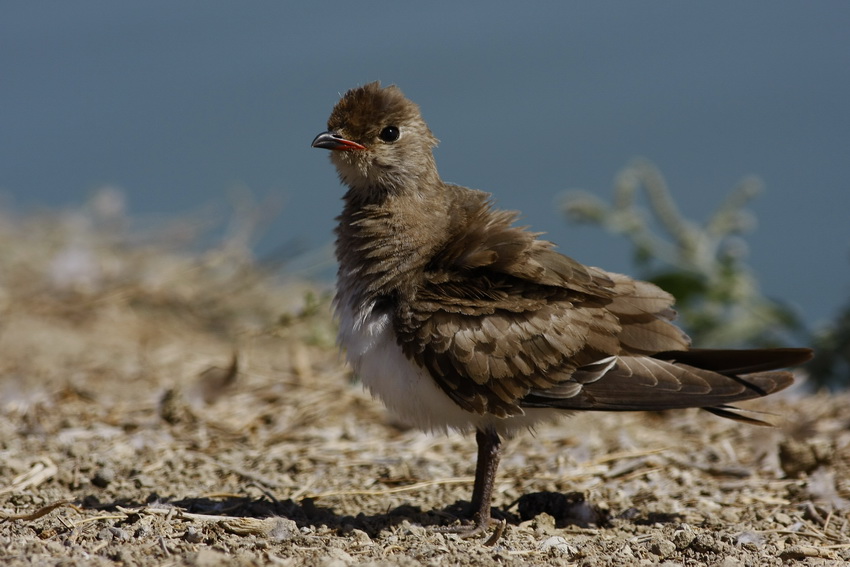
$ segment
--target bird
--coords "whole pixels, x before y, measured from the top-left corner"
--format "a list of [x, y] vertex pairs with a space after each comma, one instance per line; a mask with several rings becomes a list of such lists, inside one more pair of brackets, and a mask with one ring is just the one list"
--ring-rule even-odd
[[516, 225], [518, 212], [497, 209], [489, 193], [442, 181], [432, 152], [438, 141], [422, 117], [421, 110], [395, 86], [373, 82], [347, 90], [333, 108], [325, 130], [312, 139], [312, 147], [326, 149], [345, 189], [342, 212], [337, 218], [335, 249], [338, 269], [333, 309], [339, 322], [338, 341], [357, 376], [372, 395], [409, 424], [426, 432], [474, 432], [478, 450], [469, 517], [450, 530], [466, 538], [496, 529], [488, 544], [496, 543], [505, 525], [492, 517], [491, 503], [503, 439], [543, 422], [580, 411], [626, 411], [701, 408], [724, 417], [755, 423], [764, 422], [738, 413], [728, 403], [766, 396], [790, 386], [795, 377], [787, 368], [810, 360], [813, 351], [803, 348], [728, 350], [692, 348], [688, 335], [674, 324], [674, 298], [656, 285], [579, 263], [527, 228]]

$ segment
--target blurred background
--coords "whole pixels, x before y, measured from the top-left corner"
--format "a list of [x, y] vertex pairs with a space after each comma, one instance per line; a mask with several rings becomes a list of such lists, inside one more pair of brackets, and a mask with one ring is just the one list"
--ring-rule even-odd
[[201, 210], [227, 210], [236, 201], [251, 200], [265, 215], [250, 245], [259, 258], [308, 256], [311, 260], [291, 265], [312, 277], [332, 279], [329, 245], [342, 191], [325, 152], [309, 148], [339, 96], [349, 88], [375, 80], [398, 84], [420, 107], [440, 143], [436, 155], [443, 179], [494, 193], [499, 206], [523, 211], [523, 222], [559, 244], [559, 250], [583, 262], [634, 274], [634, 246], [626, 239], [584, 224], [568, 223], [562, 206], [564, 191], [584, 189], [603, 202], [611, 201], [618, 173], [639, 155], [651, 161], [662, 173], [683, 216], [704, 223], [743, 179], [757, 175], [765, 189], [745, 207], [759, 221], [736, 252], [752, 269], [765, 296], [778, 299], [812, 329], [833, 320], [850, 292], [850, 110], [850, 3], [836, 1], [809, 3], [746, 2], [678, 3], [665, 2], [423, 3], [165, 2], [122, 3], [82, 0], [74, 2], [21, 2], [4, 4], [0, 33], [0, 208], [18, 214], [80, 206], [102, 187], [118, 188], [130, 219], [194, 217]]

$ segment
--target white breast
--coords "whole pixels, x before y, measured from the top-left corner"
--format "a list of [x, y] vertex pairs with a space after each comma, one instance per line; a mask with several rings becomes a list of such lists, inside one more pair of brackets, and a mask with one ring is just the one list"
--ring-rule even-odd
[[346, 349], [346, 356], [366, 388], [402, 420], [424, 431], [445, 432], [450, 429], [464, 431], [476, 428], [494, 427], [498, 433], [509, 435], [517, 430], [564, 413], [550, 410], [529, 410], [524, 415], [507, 418], [475, 414], [463, 409], [444, 393], [426, 370], [407, 358], [396, 340], [390, 313], [373, 313], [373, 304], [355, 310], [349, 305], [338, 305], [338, 314], [340, 318], [339, 344]]

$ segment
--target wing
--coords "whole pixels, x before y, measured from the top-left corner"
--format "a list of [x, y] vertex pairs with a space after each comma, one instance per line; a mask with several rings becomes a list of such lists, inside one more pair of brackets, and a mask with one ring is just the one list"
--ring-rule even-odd
[[765, 396], [785, 388], [793, 383], [794, 378], [791, 372], [773, 370], [803, 363], [812, 358], [812, 350], [803, 348], [729, 350], [694, 349], [687, 351], [660, 352], [650, 356], [615, 356], [578, 369], [569, 379], [552, 388], [531, 391], [522, 401], [523, 407], [552, 407], [569, 410], [602, 410], [609, 411], [654, 410], [700, 407], [719, 416], [760, 425], [768, 425], [763, 421], [735, 413], [728, 403]]
[[458, 224], [470, 228], [452, 237], [446, 247], [434, 255], [412, 299], [397, 298], [394, 324], [405, 354], [428, 370], [443, 390], [460, 406], [470, 412], [505, 417], [522, 413], [529, 395], [557, 391], [560, 397], [576, 384], [574, 376], [611, 357], [687, 349], [689, 339], [672, 323], [672, 296], [653, 285], [583, 265], [552, 250], [550, 244], [536, 239], [537, 235], [511, 225], [515, 214], [491, 210], [485, 200], [456, 208], [466, 221]]

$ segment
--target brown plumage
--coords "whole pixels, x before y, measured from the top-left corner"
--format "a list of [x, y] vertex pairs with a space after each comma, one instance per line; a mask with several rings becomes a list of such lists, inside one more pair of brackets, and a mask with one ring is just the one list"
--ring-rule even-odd
[[423, 430], [476, 429], [479, 451], [470, 533], [480, 532], [490, 524], [490, 496], [498, 462], [500, 436], [571, 410], [658, 410], [700, 407], [726, 417], [758, 422], [734, 413], [727, 403], [768, 395], [793, 383], [792, 373], [775, 369], [802, 363], [812, 355], [807, 348], [739, 351], [690, 349], [690, 339], [673, 323], [673, 297], [654, 285], [581, 264], [553, 250], [552, 244], [513, 224], [517, 214], [493, 209], [488, 194], [442, 182], [431, 151], [437, 143], [415, 104], [405, 98], [398, 88], [373, 83], [348, 91], [334, 108], [326, 131], [315, 138], [312, 146], [328, 149], [343, 183], [348, 186], [337, 230], [338, 285], [335, 307], [340, 320], [340, 342], [365, 385], [389, 407]]

